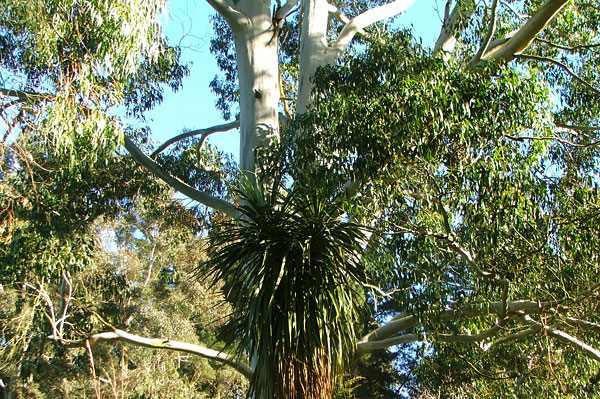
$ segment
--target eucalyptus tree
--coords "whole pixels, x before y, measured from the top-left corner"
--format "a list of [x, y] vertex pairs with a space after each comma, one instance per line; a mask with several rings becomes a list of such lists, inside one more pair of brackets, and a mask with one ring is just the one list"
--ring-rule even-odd
[[[212, 231], [213, 261], [201, 269], [225, 280], [224, 293], [234, 306], [230, 340], [235, 356], [180, 342], [142, 337], [117, 329], [86, 337], [94, 342], [117, 340], [152, 347], [187, 351], [230, 364], [249, 378], [251, 393], [257, 397], [331, 397], [335, 378], [365, 353], [411, 342], [434, 343], [417, 372], [422, 377], [424, 394], [441, 394], [445, 380], [432, 378], [436, 359], [455, 347], [461, 365], [473, 369], [472, 376], [508, 381], [497, 394], [513, 395], [517, 388], [537, 393], [549, 388], [538, 381], [552, 375], [565, 394], [577, 395], [594, 388], [600, 353], [594, 331], [598, 329], [598, 180], [599, 42], [600, 11], [591, 0], [501, 1], [448, 1], [441, 13], [442, 27], [434, 48], [425, 50], [403, 31], [388, 35], [380, 23], [410, 7], [411, 1], [365, 1], [353, 5], [314, 0], [278, 2], [247, 0], [206, 0], [217, 11], [214, 48], [226, 78], [213, 83], [222, 110], [239, 109], [239, 119], [225, 125], [185, 132], [148, 155], [125, 134], [125, 147], [133, 159], [179, 191], [226, 218]], [[4, 30], [1, 57], [8, 87], [1, 89], [9, 127], [56, 143], [56, 150], [71, 154], [74, 161], [102, 146], [115, 145], [125, 129], [110, 108], [125, 102], [135, 117], [160, 99], [160, 81], [176, 85], [184, 72], [177, 62], [177, 51], [166, 46], [157, 16], [162, 2], [53, 3], [49, 15], [41, 12], [46, 2], [11, 1], [0, 7]], [[162, 153], [170, 144], [189, 145], [183, 156], [210, 157], [202, 144], [207, 135], [237, 126], [240, 131], [240, 185], [231, 192], [238, 203], [210, 191], [210, 170], [175, 167]], [[361, 338], [354, 326], [360, 322], [361, 304], [375, 301], [382, 313], [381, 325]], [[482, 387], [451, 375], [457, 396]], [[510, 343], [511, 359], [502, 358]], [[85, 147], [73, 145], [83, 137]]]

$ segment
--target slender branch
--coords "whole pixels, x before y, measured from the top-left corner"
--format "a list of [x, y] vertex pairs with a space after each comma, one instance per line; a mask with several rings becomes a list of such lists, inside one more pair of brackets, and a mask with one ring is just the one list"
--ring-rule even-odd
[[568, 125], [556, 124], [556, 127], [561, 128], [578, 131], [600, 131], [600, 127], [592, 126], [588, 126]]
[[253, 370], [249, 366], [228, 354], [204, 347], [204, 346], [165, 339], [156, 339], [146, 338], [116, 329], [112, 332], [106, 332], [95, 334], [85, 339], [69, 342], [66, 347], [79, 347], [87, 345], [92, 346], [99, 343], [117, 341], [125, 342], [140, 346], [156, 349], [164, 349], [194, 354], [212, 360], [219, 361], [232, 367], [250, 380], [253, 374]]
[[340, 33], [333, 47], [333, 49], [337, 50], [340, 54], [343, 53], [354, 37], [358, 32], [368, 26], [380, 21], [394, 16], [407, 10], [415, 0], [396, 0], [396, 1], [370, 9], [355, 17], [348, 21]]
[[[520, 311], [523, 314], [536, 313], [540, 313], [549, 305], [533, 301], [521, 300], [505, 302], [499, 301], [477, 306], [471, 305], [467, 305], [457, 309], [449, 309], [442, 311], [437, 317], [442, 321], [450, 321], [462, 317], [467, 318], [471, 318], [495, 314], [499, 316], [504, 312], [507, 314], [515, 314]], [[396, 317], [387, 323], [364, 336], [359, 342], [357, 346], [357, 355], [361, 355], [366, 351], [394, 345], [397, 339], [406, 335], [406, 334], [395, 337], [393, 336], [402, 331], [408, 330], [417, 326], [419, 322], [418, 317], [411, 315], [401, 314]]]
[[573, 71], [565, 64], [557, 60], [547, 57], [538, 56], [526, 54], [520, 54], [516, 56], [522, 59], [526, 59], [538, 61], [543, 62], [548, 62], [560, 67], [577, 81], [598, 95], [600, 95], [600, 90], [589, 83], [579, 76]]
[[556, 43], [543, 39], [539, 38], [535, 38], [535, 40], [548, 45], [555, 48], [567, 51], [574, 52], [578, 51], [579, 50], [590, 50], [594, 48], [600, 47], [600, 43], [594, 43], [586, 45], [582, 45], [568, 46]]
[[10, 89], [0, 88], [0, 94], [9, 97], [17, 98], [21, 101], [26, 102], [32, 100], [44, 100], [55, 96], [48, 94], [43, 94], [35, 92], [30, 91]]
[[578, 350], [582, 352], [587, 356], [594, 360], [600, 362], [600, 351], [564, 332], [555, 328], [543, 324], [532, 319], [527, 315], [523, 315], [519, 317], [519, 321], [524, 324], [538, 327], [544, 330], [547, 334], [573, 346]]
[[237, 211], [235, 206], [221, 199], [212, 196], [206, 193], [200, 191], [194, 188], [164, 171], [161, 166], [145, 154], [127, 137], [125, 137], [125, 147], [134, 160], [171, 186], [192, 199], [223, 213], [231, 217], [236, 217]]
[[399, 336], [377, 341], [362, 341], [357, 344], [356, 352], [355, 355], [359, 356], [369, 351], [371, 351], [390, 348], [389, 347], [406, 343], [415, 342], [420, 340], [420, 337], [416, 334], [405, 334]]
[[482, 55], [486, 53], [489, 47], [492, 38], [496, 31], [497, 17], [497, 10], [498, 0], [493, 0], [490, 15], [491, 20], [490, 21], [486, 35], [477, 53], [471, 61], [470, 60], [469, 66], [472, 68], [479, 63]]
[[439, 334], [435, 337], [437, 341], [448, 343], [470, 343], [482, 341], [491, 337], [495, 335], [502, 330], [502, 327], [496, 325], [491, 328], [480, 333], [476, 334]]
[[566, 319], [566, 323], [574, 327], [584, 329], [590, 329], [595, 331], [596, 332], [600, 332], [600, 324], [579, 319], [568, 317]]
[[538, 34], [547, 26], [570, 0], [547, 0], [520, 29], [508, 40], [501, 45], [492, 47], [487, 53], [482, 56], [481, 60], [500, 59], [508, 62], [513, 60], [515, 56], [527, 48]]
[[515, 9], [511, 4], [504, 0], [500, 0], [501, 4], [502, 4], [506, 7], [518, 18], [522, 20], [527, 20], [525, 19], [529, 18], [529, 15], [518, 13]]
[[240, 122], [238, 118], [237, 120], [227, 123], [203, 129], [198, 129], [186, 132], [171, 138], [165, 142], [160, 146], [152, 153], [150, 157], [154, 158], [172, 144], [185, 139], [195, 136], [200, 135], [201, 139], [199, 145], [200, 147], [208, 136], [214, 133], [228, 131], [240, 127]]
[[[329, 10], [329, 12], [332, 16], [336, 17], [339, 21], [345, 25], [348, 24], [351, 20], [336, 7], [332, 5], [332, 9]], [[366, 33], [363, 29], [361, 29], [356, 32], [363, 35], [367, 34]]]
[[583, 148], [588, 147], [594, 146], [600, 144], [600, 140], [590, 143], [585, 144], [577, 143], [557, 137], [551, 136], [514, 136], [506, 134], [503, 136], [511, 140], [522, 142], [526, 140], [531, 140], [544, 141], [546, 140], [551, 141], [555, 141], [570, 146]]
[[600, 289], [600, 282], [594, 284], [590, 287], [579, 293], [576, 298], [576, 301], [581, 301]]
[[520, 331], [516, 333], [508, 335], [497, 340], [493, 342], [491, 346], [498, 346], [506, 344], [511, 341], [520, 340], [528, 336], [536, 333], [540, 331], [540, 326], [533, 326], [525, 330]]

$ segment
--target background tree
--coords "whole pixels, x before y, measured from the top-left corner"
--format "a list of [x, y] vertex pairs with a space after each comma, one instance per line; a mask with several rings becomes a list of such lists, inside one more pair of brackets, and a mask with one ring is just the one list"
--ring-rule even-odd
[[[331, 397], [336, 378], [358, 357], [370, 351], [413, 342], [433, 344], [416, 371], [424, 394], [434, 393], [441, 359], [454, 355], [473, 371], [470, 375], [459, 367], [447, 386], [456, 395], [487, 387], [471, 380], [473, 376], [492, 378], [499, 394], [512, 395], [525, 389], [536, 394], [552, 389], [535, 379], [552, 375], [567, 396], [593, 389], [599, 356], [597, 330], [598, 206], [598, 42], [599, 15], [597, 5], [586, 0], [560, 0], [477, 3], [469, 1], [447, 2], [442, 29], [433, 49], [424, 49], [404, 32], [376, 34], [369, 27], [408, 8], [410, 1], [337, 5], [318, 0], [271, 2], [208, 0], [221, 17], [214, 20], [222, 35], [212, 43], [226, 78], [213, 84], [225, 112], [237, 103], [239, 122], [179, 135], [171, 143], [186, 139], [192, 148], [174, 153], [178, 157], [207, 156], [202, 141], [208, 134], [239, 125], [241, 184], [219, 192], [211, 188], [209, 169], [176, 168], [159, 148], [150, 158], [126, 135], [125, 147], [134, 159], [176, 189], [224, 217], [213, 229], [214, 258], [207, 269], [223, 279], [225, 297], [232, 303], [238, 341], [229, 342], [237, 358], [194, 347], [195, 352], [231, 365], [250, 378], [250, 392], [259, 397]], [[49, 14], [28, 15], [44, 4], [14, 1], [0, 8], [7, 34], [2, 43], [2, 64], [16, 80], [2, 90], [15, 127], [53, 143], [59, 153], [84, 156], [120, 139], [121, 123], [107, 111], [123, 101], [135, 116], [154, 103], [139, 101], [162, 81], [176, 85], [185, 70], [177, 65], [177, 51], [166, 47], [157, 17], [161, 3], [68, 6], [59, 1]], [[154, 347], [186, 349], [182, 342], [150, 340], [117, 329], [88, 337], [97, 341], [119, 340]], [[357, 331], [361, 305], [369, 300], [381, 302], [380, 327], [359, 338]], [[501, 359], [507, 344], [521, 356], [509, 363]], [[75, 146], [73, 138], [88, 138], [89, 146]], [[350, 45], [360, 32], [365, 37], [353, 51]], [[307, 296], [307, 275], [311, 278], [313, 295]], [[555, 373], [555, 363], [563, 364], [565, 373]]]

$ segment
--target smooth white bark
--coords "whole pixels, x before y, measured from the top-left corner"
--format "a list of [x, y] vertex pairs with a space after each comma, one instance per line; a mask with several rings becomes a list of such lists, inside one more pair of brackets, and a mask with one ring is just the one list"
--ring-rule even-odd
[[248, 366], [231, 355], [199, 345], [165, 339], [159, 339], [147, 338], [132, 334], [117, 329], [111, 332], [106, 332], [95, 334], [86, 339], [72, 342], [66, 346], [73, 347], [88, 345], [92, 346], [103, 342], [120, 341], [151, 348], [171, 350], [193, 354], [212, 360], [219, 361], [232, 367], [243, 375], [249, 379], [252, 378], [253, 370]]
[[520, 53], [529, 46], [536, 36], [547, 26], [570, 0], [547, 0], [520, 29], [508, 40], [502, 44], [490, 49], [487, 53], [482, 56], [482, 60], [497, 59], [501, 59], [507, 61], [511, 61]]
[[[463, 3], [456, 4], [452, 12], [450, 13], [446, 12], [439, 36], [434, 46], [433, 53], [435, 55], [442, 51], [444, 52], [444, 59], [450, 59], [450, 54], [454, 51], [457, 41], [457, 34], [460, 33], [459, 29], [459, 25], [470, 18], [475, 10], [475, 2], [472, 0], [468, 0]], [[448, 0], [447, 9], [448, 10], [451, 4], [451, 0]]]
[[237, 216], [237, 208], [233, 205], [221, 199], [200, 191], [182, 181], [163, 170], [161, 166], [145, 154], [127, 137], [124, 137], [125, 147], [134, 160], [181, 193], [186, 195], [190, 198], [218, 211], [220, 211], [231, 217]]
[[272, 140], [279, 137], [279, 122], [278, 111], [280, 90], [279, 85], [278, 45], [277, 27], [272, 20], [270, 0], [240, 0], [236, 2], [234, 11], [217, 6], [220, 2], [213, 0], [208, 1], [228, 22], [233, 32], [236, 52], [240, 97], [240, 166], [242, 170], [254, 172], [255, 166], [255, 150], [259, 147], [268, 145]]
[[303, 0], [304, 15], [301, 36], [300, 65], [300, 74], [298, 82], [298, 92], [296, 104], [296, 112], [300, 114], [306, 111], [309, 107], [313, 85], [311, 81], [318, 67], [335, 64], [344, 53], [356, 34], [368, 26], [394, 16], [407, 10], [415, 0], [397, 0], [366, 11], [348, 21], [338, 36], [335, 43], [330, 47], [327, 42], [328, 24], [330, 14], [338, 13], [337, 8], [329, 4], [324, 0]]

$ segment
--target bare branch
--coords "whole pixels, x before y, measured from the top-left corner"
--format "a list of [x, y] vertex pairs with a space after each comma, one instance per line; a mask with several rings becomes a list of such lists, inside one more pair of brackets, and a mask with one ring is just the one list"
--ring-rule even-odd
[[192, 199], [223, 213], [231, 217], [236, 217], [237, 211], [235, 206], [221, 199], [212, 196], [206, 193], [200, 191], [192, 187], [163, 170], [161, 166], [141, 151], [128, 137], [125, 137], [125, 147], [134, 160], [171, 186]]
[[366, 27], [375, 23], [394, 16], [407, 10], [415, 0], [396, 0], [394, 2], [376, 7], [366, 11], [348, 21], [340, 33], [333, 47], [337, 51], [342, 54], [358, 32]]
[[526, 54], [520, 54], [516, 56], [522, 59], [526, 59], [538, 61], [543, 62], [548, 62], [560, 67], [577, 81], [596, 94], [600, 96], [600, 89], [596, 88], [579, 76], [573, 71], [565, 64], [557, 60], [548, 57], [544, 57]]
[[[461, 318], [472, 318], [494, 314], [500, 317], [503, 312], [508, 315], [513, 315], [520, 311], [521, 314], [540, 313], [549, 305], [534, 301], [518, 300], [505, 303], [501, 301], [484, 304], [478, 306], [472, 305], [467, 305], [457, 309], [448, 309], [441, 312], [437, 317], [442, 321], [449, 321]], [[380, 349], [394, 345], [401, 342], [404, 336], [408, 337], [410, 334], [405, 334], [394, 337], [397, 333], [411, 329], [415, 327], [419, 324], [419, 319], [415, 316], [402, 313], [387, 323], [364, 336], [359, 342], [357, 346], [357, 355], [360, 355], [369, 350]], [[485, 338], [485, 334], [493, 334], [497, 333], [496, 328], [492, 328], [491, 331], [483, 332], [481, 336]], [[464, 337], [455, 339], [459, 340], [463, 339], [472, 341], [475, 339]], [[449, 336], [441, 335], [441, 337], [451, 337]], [[480, 336], [477, 333], [475, 337]]]
[[490, 14], [490, 21], [486, 35], [477, 53], [470, 62], [469, 65], [472, 68], [479, 63], [482, 55], [486, 53], [489, 47], [492, 38], [496, 31], [497, 15], [497, 10], [498, 0], [493, 0], [491, 9]]
[[566, 319], [566, 323], [574, 327], [584, 329], [590, 329], [595, 331], [596, 332], [600, 332], [600, 324], [584, 320], [568, 317]]
[[524, 324], [537, 327], [544, 330], [547, 334], [573, 346], [578, 350], [584, 353], [584, 354], [592, 359], [600, 362], [600, 351], [564, 332], [550, 326], [548, 326], [534, 320], [526, 314], [519, 317], [519, 321]]
[[551, 41], [539, 38], [535, 38], [535, 41], [546, 44], [552, 47], [563, 50], [571, 52], [575, 52], [579, 50], [589, 50], [600, 47], [600, 43], [593, 43], [585, 45], [582, 45], [568, 46], [552, 42]]
[[457, 29], [461, 23], [469, 19], [475, 10], [475, 2], [472, 0], [468, 0], [463, 4], [457, 3], [452, 12], [448, 16], [448, 12], [450, 5], [450, 0], [448, 0], [446, 8], [445, 15], [441, 30], [437, 40], [434, 46], [433, 53], [434, 57], [441, 50], [448, 54], [454, 50], [456, 43], [456, 36], [458, 33]]
[[49, 94], [45, 94], [29, 91], [10, 89], [0, 88], [0, 94], [9, 97], [16, 98], [23, 102], [27, 102], [33, 100], [45, 100], [54, 97], [53, 95]]
[[491, 346], [498, 346], [503, 345], [511, 341], [518, 340], [522, 339], [528, 336], [536, 333], [540, 331], [540, 327], [536, 326], [531, 327], [531, 328], [517, 332], [518, 333], [511, 334], [501, 338], [493, 342]]
[[527, 20], [525, 19], [529, 18], [529, 15], [519, 13], [511, 4], [506, 1], [502, 0], [500, 0], [500, 3], [504, 5], [506, 7], [518, 18], [522, 20]]
[[550, 22], [570, 0], [547, 0], [520, 29], [508, 40], [504, 43], [498, 46], [492, 47], [487, 53], [482, 56], [481, 60], [500, 59], [508, 62], [513, 60], [516, 55], [520, 53], [528, 47], [534, 39]]
[[284, 19], [286, 18], [299, 1], [300, 0], [288, 0], [287, 2], [276, 11], [275, 18], [279, 20]]
[[199, 135], [201, 136], [201, 140], [199, 146], [202, 146], [203, 143], [208, 136], [214, 133], [228, 131], [239, 127], [240, 125], [239, 119], [232, 122], [203, 129], [198, 129], [186, 132], [185, 132], [170, 139], [165, 142], [156, 150], [151, 154], [151, 158], [155, 157], [169, 146], [174, 143], [185, 139], [191, 137]]
[[557, 137], [553, 136], [519, 136], [505, 135], [503, 136], [511, 140], [522, 142], [526, 140], [539, 141], [555, 141], [565, 145], [567, 145], [575, 147], [579, 147], [583, 148], [593, 146], [600, 144], [600, 140], [595, 142], [587, 143], [577, 143]]
[[242, 21], [246, 19], [246, 17], [225, 0], [206, 0], [209, 5], [222, 16], [227, 22], [232, 30], [233, 31], [237, 31], [242, 25]]
[[253, 374], [253, 370], [249, 366], [228, 354], [204, 347], [204, 346], [165, 339], [156, 339], [146, 338], [132, 334], [117, 329], [112, 332], [106, 332], [95, 334], [85, 339], [71, 342], [67, 344], [67, 347], [79, 347], [87, 345], [92, 346], [99, 343], [117, 341], [125, 342], [140, 346], [156, 349], [164, 349], [188, 353], [198, 355], [207, 359], [219, 361], [232, 367], [250, 380]]
[[[345, 25], [349, 23], [351, 20], [336, 7], [332, 6], [332, 8], [329, 12], [332, 16], [336, 17], [339, 21]], [[356, 32], [360, 34], [365, 34], [365, 30], [361, 29]]]
[[416, 334], [405, 334], [399, 336], [377, 341], [362, 341], [357, 344], [357, 348], [355, 354], [356, 356], [360, 356], [365, 353], [369, 351], [384, 349], [389, 348], [389, 347], [406, 343], [415, 342], [420, 340], [420, 337]]
[[570, 130], [581, 131], [600, 131], [600, 127], [594, 126], [588, 126], [568, 125], [556, 124], [556, 127]]
[[482, 341], [491, 337], [495, 335], [502, 330], [502, 327], [496, 325], [491, 328], [480, 333], [476, 334], [439, 334], [435, 337], [437, 341], [448, 343], [472, 343]]

